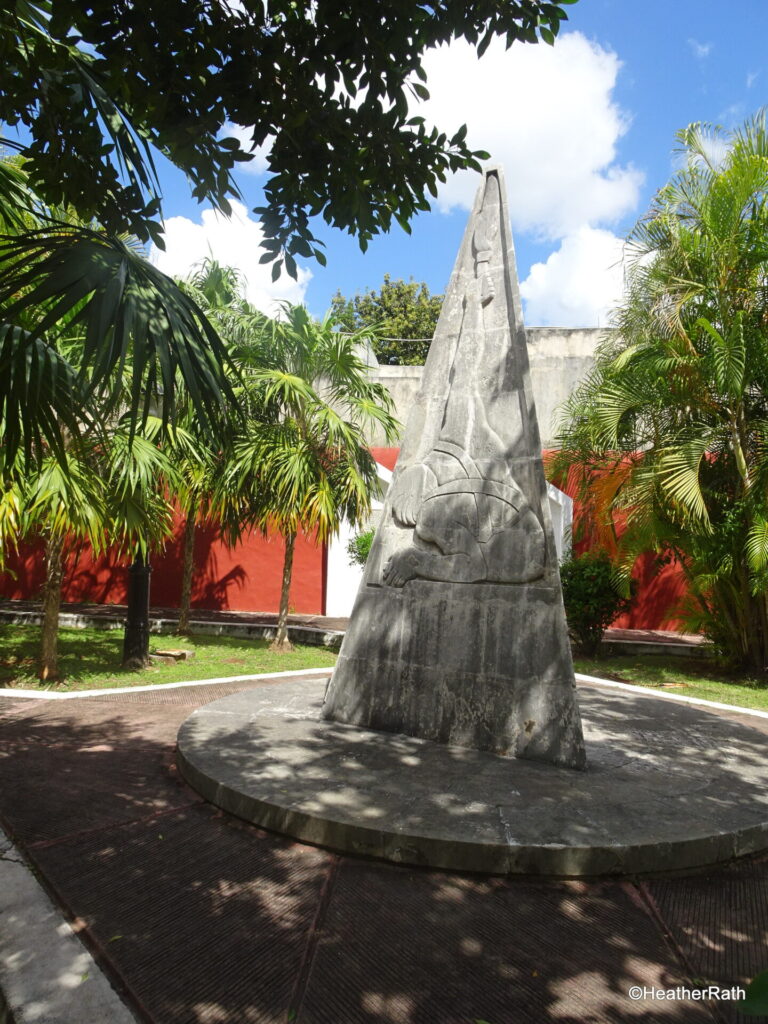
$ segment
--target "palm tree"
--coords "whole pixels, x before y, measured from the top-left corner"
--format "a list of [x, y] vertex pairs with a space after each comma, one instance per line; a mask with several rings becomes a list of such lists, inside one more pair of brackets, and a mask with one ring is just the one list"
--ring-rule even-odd
[[104, 546], [105, 492], [103, 477], [95, 470], [95, 456], [92, 446], [83, 444], [70, 448], [64, 460], [50, 454], [43, 459], [36, 471], [17, 476], [17, 499], [20, 512], [15, 543], [20, 537], [39, 536], [44, 542], [44, 575], [41, 640], [38, 674], [42, 681], [58, 680], [58, 619], [61, 602], [64, 566], [68, 547], [78, 540], [88, 540], [96, 553]]
[[131, 436], [129, 423], [110, 424], [97, 433], [70, 439], [63, 457], [49, 452], [35, 466], [15, 475], [14, 486], [5, 493], [13, 494], [15, 507], [13, 544], [24, 538], [41, 538], [44, 544], [44, 575], [40, 660], [38, 674], [42, 681], [58, 680], [58, 623], [66, 558], [78, 542], [87, 541], [96, 555], [108, 549], [118, 558], [136, 550], [143, 555], [171, 533], [171, 508], [166, 492], [168, 483], [174, 482], [174, 471], [164, 451], [154, 442], [162, 423], [158, 420], [149, 420], [144, 434]]
[[392, 401], [384, 386], [371, 381], [357, 350], [366, 333], [341, 334], [328, 316], [318, 324], [303, 306], [284, 305], [282, 318], [268, 322], [266, 329], [240, 344], [235, 353], [246, 394], [244, 406], [254, 411], [234, 445], [222, 483], [222, 490], [239, 509], [239, 519], [229, 529], [237, 537], [245, 528], [277, 529], [284, 539], [285, 553], [277, 628], [272, 650], [290, 650], [287, 624], [295, 542], [300, 529], [322, 543], [337, 531], [343, 519], [359, 525], [369, 514], [371, 500], [379, 491], [374, 461], [365, 439], [366, 430], [376, 425], [390, 442], [397, 436], [399, 426], [392, 413]]
[[618, 546], [627, 573], [639, 551], [653, 549], [677, 559], [687, 577], [697, 624], [712, 636], [733, 660], [763, 674], [768, 667], [768, 183], [768, 137], [764, 110], [732, 134], [699, 123], [677, 133], [685, 165], [656, 196], [651, 209], [629, 235], [627, 291], [617, 315], [618, 331], [599, 353], [594, 373], [567, 403], [558, 468], [577, 467], [587, 488], [600, 495], [606, 523], [617, 516], [627, 524]]
[[[183, 520], [182, 582], [177, 632], [184, 636], [189, 630], [194, 569], [195, 540], [198, 524], [217, 523], [213, 502], [226, 458], [227, 444], [226, 437], [212, 434], [205, 423], [200, 420], [192, 403], [180, 398], [178, 422], [183, 428], [182, 432], [176, 431], [170, 439], [169, 453], [178, 470], [180, 486], [176, 496]], [[182, 289], [192, 297], [223, 340], [229, 351], [248, 342], [264, 328], [267, 318], [252, 307], [244, 297], [244, 281], [236, 269], [224, 266], [210, 258], [205, 258], [188, 279], [179, 282]], [[235, 396], [243, 391], [236, 373], [231, 373], [230, 380]], [[224, 501], [218, 508], [225, 514], [232, 512], [231, 502]], [[229, 411], [237, 422], [240, 409], [230, 407]]]
[[[108, 403], [112, 414], [126, 411], [133, 426], [145, 422], [158, 395], [162, 395], [162, 416], [166, 421], [175, 417], [175, 400], [181, 384], [200, 419], [217, 433], [224, 404], [235, 400], [226, 376], [227, 356], [223, 343], [191, 296], [148, 262], [136, 240], [108, 235], [97, 226], [73, 223], [71, 212], [46, 208], [31, 189], [22, 165], [17, 161], [1, 161], [0, 166], [0, 411], [6, 468], [13, 464], [19, 452], [27, 465], [45, 450], [62, 454], [62, 430], [74, 436], [89, 419], [89, 407], [96, 398], [101, 411]], [[124, 367], [132, 365], [127, 397], [124, 388]], [[73, 335], [79, 340], [74, 355], [71, 349]]]

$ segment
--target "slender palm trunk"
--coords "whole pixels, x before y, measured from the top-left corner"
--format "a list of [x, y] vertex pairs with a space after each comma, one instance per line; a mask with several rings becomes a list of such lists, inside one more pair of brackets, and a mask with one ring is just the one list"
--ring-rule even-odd
[[284, 652], [292, 650], [294, 646], [289, 642], [287, 626], [289, 599], [296, 535], [295, 533], [290, 533], [285, 536], [285, 554], [283, 571], [281, 595], [276, 634], [270, 650], [277, 652]]
[[62, 591], [64, 537], [53, 533], [47, 537], [45, 548], [45, 566], [46, 578], [44, 589], [41, 636], [39, 678], [44, 681], [58, 680], [59, 676], [58, 663], [58, 622]]
[[192, 587], [194, 567], [194, 549], [196, 529], [195, 516], [195, 509], [194, 505], [187, 510], [184, 535], [182, 585], [177, 633], [184, 635], [188, 633], [191, 608]]
[[123, 667], [134, 670], [143, 668], [150, 665], [149, 640], [150, 579], [152, 570], [144, 555], [138, 551], [129, 570], [128, 601], [123, 646]]

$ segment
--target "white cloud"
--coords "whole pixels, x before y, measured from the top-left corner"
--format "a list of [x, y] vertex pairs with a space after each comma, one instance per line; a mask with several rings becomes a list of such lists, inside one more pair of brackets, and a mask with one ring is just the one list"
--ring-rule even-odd
[[693, 38], [689, 38], [687, 41], [695, 57], [700, 60], [706, 59], [712, 51], [713, 45], [712, 43], [702, 43]]
[[274, 135], [269, 135], [261, 145], [254, 147], [252, 136], [252, 129], [230, 123], [226, 123], [223, 130], [223, 137], [230, 137], [235, 138], [246, 152], [251, 152], [255, 155], [252, 160], [247, 162], [239, 162], [235, 167], [235, 172], [250, 174], [257, 176], [262, 175], [268, 168], [268, 159], [274, 140]]
[[244, 204], [232, 201], [233, 214], [230, 219], [210, 208], [203, 209], [199, 223], [182, 216], [169, 218], [165, 223], [165, 252], [153, 247], [150, 258], [162, 271], [172, 276], [185, 277], [198, 264], [208, 256], [224, 265], [234, 267], [241, 272], [245, 281], [247, 298], [259, 309], [273, 316], [277, 311], [277, 303], [284, 299], [293, 303], [302, 302], [312, 272], [300, 266], [296, 282], [284, 272], [276, 283], [271, 282], [271, 264], [260, 264], [259, 260], [264, 251], [259, 247], [264, 236], [261, 223], [251, 218]]
[[749, 72], [746, 79], [746, 88], [751, 89], [753, 85], [761, 73], [758, 71], [756, 72]]
[[[466, 122], [470, 148], [488, 150], [493, 162], [504, 166], [509, 193], [513, 228], [556, 240], [586, 224], [612, 224], [636, 207], [643, 176], [637, 169], [617, 162], [617, 144], [630, 121], [611, 98], [621, 64], [617, 55], [575, 31], [559, 37], [554, 47], [517, 45], [506, 51], [501, 40], [495, 40], [482, 58], [462, 39], [428, 53], [425, 61], [431, 98], [413, 110], [450, 132]], [[451, 177], [440, 191], [438, 205], [443, 209], [471, 206], [478, 183], [477, 174], [462, 172]]]
[[560, 247], [549, 256], [546, 262], [533, 264], [527, 278], [521, 282], [520, 289], [525, 305], [525, 323], [530, 326], [585, 327], [608, 326], [611, 311], [621, 299], [623, 288], [623, 240], [606, 230], [583, 226], [564, 238]]

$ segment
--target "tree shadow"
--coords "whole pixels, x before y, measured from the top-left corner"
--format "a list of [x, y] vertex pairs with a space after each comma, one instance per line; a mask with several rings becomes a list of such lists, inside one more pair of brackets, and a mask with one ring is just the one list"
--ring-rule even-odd
[[[164, 705], [101, 698], [34, 707], [0, 719], [0, 808], [5, 821], [69, 911], [84, 923], [86, 937], [145, 1019], [171, 1024], [256, 1024], [294, 1020], [301, 1024], [498, 1024], [677, 1021], [710, 1023], [714, 1019], [701, 1003], [631, 1001], [626, 993], [631, 985], [671, 988], [689, 979], [638, 887], [618, 882], [553, 882], [523, 878], [485, 878], [400, 867], [335, 855], [279, 837], [214, 810], [180, 782], [171, 765], [176, 728], [202, 697], [178, 692], [181, 703]], [[734, 915], [725, 898], [717, 904], [718, 914], [698, 912], [695, 898], [686, 903], [698, 930], [694, 943], [709, 944], [711, 971], [735, 984], [756, 972], [760, 935], [748, 933], [748, 919]], [[688, 888], [706, 884], [714, 894], [728, 869], [692, 879], [667, 879], [665, 911]], [[751, 863], [754, 905], [766, 920], [766, 864]], [[18, 954], [31, 959], [39, 952], [28, 948]]]

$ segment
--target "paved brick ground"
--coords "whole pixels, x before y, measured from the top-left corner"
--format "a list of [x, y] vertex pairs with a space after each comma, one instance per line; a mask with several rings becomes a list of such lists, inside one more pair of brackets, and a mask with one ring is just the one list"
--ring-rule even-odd
[[61, 701], [3, 701], [0, 705], [0, 815], [142, 1020], [166, 1024], [494, 1024], [678, 1022], [736, 1022], [732, 1009], [691, 1002], [633, 1002], [626, 996], [630, 985], [670, 987], [696, 982], [739, 983], [768, 966], [768, 858], [684, 879], [658, 879], [636, 883], [577, 883], [471, 878], [353, 860], [289, 841], [241, 823], [204, 803], [178, 778], [172, 759], [177, 728], [195, 706], [253, 684]]

